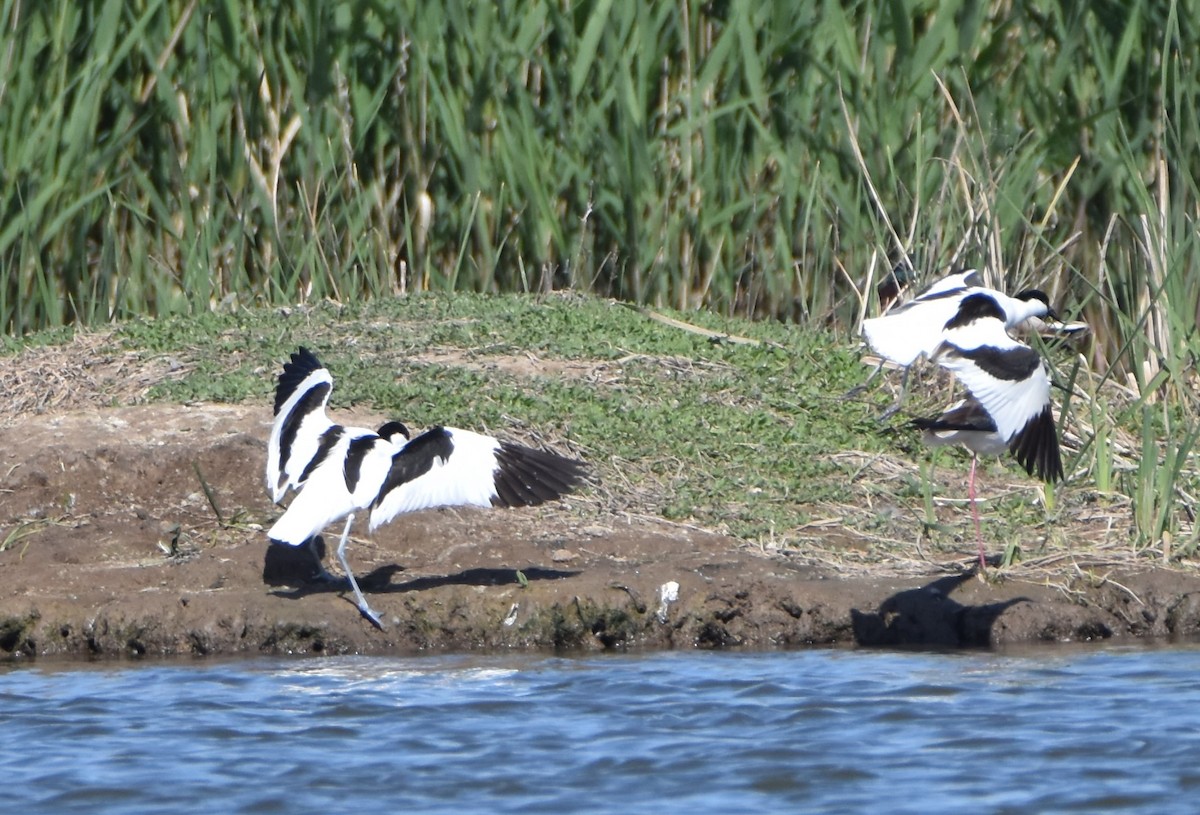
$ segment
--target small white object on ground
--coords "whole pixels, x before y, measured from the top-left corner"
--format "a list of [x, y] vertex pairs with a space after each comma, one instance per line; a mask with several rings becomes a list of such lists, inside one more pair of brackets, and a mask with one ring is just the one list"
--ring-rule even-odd
[[665, 624], [667, 620], [667, 612], [670, 605], [678, 600], [679, 592], [679, 584], [674, 581], [669, 581], [660, 586], [660, 604], [656, 614], [657, 618], [659, 622]]
[[519, 603], [513, 603], [508, 613], [502, 622], [504, 626], [512, 626], [516, 621], [519, 608]]

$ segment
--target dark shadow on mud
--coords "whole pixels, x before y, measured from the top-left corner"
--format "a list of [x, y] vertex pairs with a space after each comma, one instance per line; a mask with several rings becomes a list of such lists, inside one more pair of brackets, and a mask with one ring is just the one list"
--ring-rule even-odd
[[[482, 568], [473, 568], [451, 575], [422, 577], [374, 590], [378, 592], [397, 592], [420, 591], [447, 585], [495, 586], [520, 583], [516, 569]], [[550, 580], [564, 579], [577, 575], [579, 571], [572, 571], [535, 567], [530, 567], [520, 570], [527, 581]]]
[[[349, 581], [342, 577], [336, 577], [325, 571], [322, 563], [326, 550], [321, 536], [317, 536], [304, 546], [297, 547], [269, 545], [264, 558], [263, 580], [267, 585], [292, 587], [290, 591], [274, 591], [276, 596], [296, 599], [312, 594], [350, 591]], [[491, 586], [517, 584], [522, 581], [516, 568], [470, 568], [455, 574], [421, 577], [394, 584], [391, 579], [405, 568], [394, 563], [374, 569], [364, 576], [355, 575], [363, 592], [377, 594], [422, 591], [448, 585]], [[520, 569], [520, 574], [528, 581], [565, 579], [580, 572], [534, 567]]]
[[1008, 608], [1018, 603], [1028, 602], [1028, 598], [1020, 597], [1000, 602], [974, 606], [961, 604], [950, 597], [951, 593], [966, 581], [975, 578], [975, 571], [941, 578], [919, 588], [902, 591], [888, 597], [874, 613], [851, 609], [853, 631], [857, 644], [864, 646], [917, 646], [954, 648], [963, 647], [988, 647], [992, 642], [992, 628], [999, 616]]

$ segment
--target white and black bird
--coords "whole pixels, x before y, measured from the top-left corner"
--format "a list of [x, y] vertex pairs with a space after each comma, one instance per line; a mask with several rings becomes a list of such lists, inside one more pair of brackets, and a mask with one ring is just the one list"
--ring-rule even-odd
[[901, 393], [891, 408], [883, 414], [885, 418], [896, 412], [906, 393], [909, 370], [918, 360], [931, 358], [945, 339], [946, 326], [956, 315], [964, 300], [977, 294], [989, 295], [1001, 311], [1004, 330], [1010, 331], [1025, 323], [1036, 320], [1062, 324], [1050, 304], [1046, 293], [1036, 289], [1025, 289], [1013, 297], [982, 285], [981, 274], [972, 269], [947, 276], [933, 283], [913, 299], [879, 317], [863, 320], [862, 334], [870, 350], [880, 357], [880, 364], [867, 380], [871, 381], [887, 363], [903, 367]]
[[982, 276], [974, 269], [947, 276], [936, 281], [916, 297], [879, 317], [863, 320], [862, 334], [873, 352], [888, 361], [901, 366], [910, 366], [922, 357], [930, 358], [943, 341], [946, 324], [956, 315], [963, 300], [976, 294], [985, 294], [992, 298], [1001, 312], [1004, 328], [1009, 331], [1035, 317], [1059, 321], [1045, 293], [1036, 289], [1026, 289], [1013, 297], [982, 285]]
[[976, 502], [975, 473], [978, 454], [999, 455], [1009, 451], [1028, 473], [1050, 483], [1062, 480], [1063, 472], [1057, 429], [1051, 407], [1049, 369], [1037, 351], [1008, 335], [1004, 306], [991, 293], [975, 292], [962, 299], [953, 317], [943, 325], [944, 339], [931, 356], [934, 362], [953, 373], [967, 391], [967, 397], [936, 417], [914, 420], [914, 424], [923, 430], [923, 440], [929, 445], [960, 444], [973, 452], [968, 488], [977, 535], [981, 567], [987, 568]]
[[515, 507], [536, 505], [559, 498], [576, 488], [588, 474], [585, 464], [578, 460], [456, 428], [436, 427], [412, 439], [400, 422], [389, 422], [376, 431], [333, 423], [324, 412], [334, 383], [329, 372], [309, 349], [301, 347], [284, 366], [277, 385], [266, 469], [267, 488], [276, 504], [291, 490], [299, 491], [290, 505], [267, 533], [272, 544], [302, 546], [331, 523], [346, 518], [336, 554], [363, 615], [380, 628], [379, 616], [370, 609], [346, 561], [345, 549], [355, 512], [368, 510], [370, 531], [403, 513], [443, 506]]

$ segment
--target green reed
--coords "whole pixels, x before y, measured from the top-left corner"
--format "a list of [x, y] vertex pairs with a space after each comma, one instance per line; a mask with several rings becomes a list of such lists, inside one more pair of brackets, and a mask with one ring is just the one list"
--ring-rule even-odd
[[[319, 297], [359, 298], [420, 289], [509, 290], [575, 285], [638, 301], [787, 318], [829, 318], [850, 326], [866, 279], [910, 252], [926, 274], [952, 263], [991, 264], [1010, 283], [1045, 280], [1075, 297], [1106, 290], [1096, 265], [1141, 245], [1139, 192], [1161, 164], [1173, 176], [1172, 217], [1193, 218], [1196, 204], [1195, 23], [1200, 2], [1115, 6], [893, 3], [641, 4], [532, 2], [510, 10], [479, 2], [265, 4], [235, 0], [209, 6], [183, 0], [33, 4], [6, 0], [0, 157], [3, 162], [0, 315], [8, 334], [68, 322], [211, 307], [227, 300], [287, 302]], [[1124, 285], [1137, 285], [1137, 269], [1110, 268]], [[1199, 274], [1188, 257], [1180, 285], [1194, 287]], [[1109, 362], [1126, 337], [1101, 339]]]
[[[134, 11], [113, 0], [75, 6], [6, 2], [6, 47], [5, 258], [21, 277], [39, 274], [31, 255], [47, 246], [62, 266], [52, 287], [76, 302], [62, 313], [44, 301], [45, 321], [96, 315], [115, 270], [98, 264], [106, 236], [139, 267], [126, 233], [142, 230], [159, 262], [140, 269], [141, 289], [177, 287], [193, 306], [206, 291], [296, 300], [311, 282], [318, 293], [379, 294], [390, 286], [507, 288], [530, 284], [528, 270], [637, 299], [775, 314], [840, 314], [847, 291], [837, 269], [860, 281], [873, 256], [915, 251], [927, 271], [954, 260], [995, 262], [1018, 278], [1047, 271], [1033, 266], [1084, 228], [1058, 260], [1087, 274], [1110, 217], [1137, 218], [1132, 199], [1162, 149], [1176, 171], [1195, 179], [1194, 2], [1103, 7], [1049, 3], [1040, 8], [892, 2], [728, 5], [531, 2], [515, 14], [485, 3], [315, 3], [281, 8], [235, 0], [199, 10], [194, 2], [159, 0]], [[130, 292], [122, 310], [139, 312], [158, 303]], [[973, 188], [983, 206], [964, 207], [959, 188]], [[34, 237], [38, 251], [14, 251], [20, 234]], [[109, 236], [93, 234], [115, 208]], [[69, 234], [92, 237], [73, 247]], [[101, 278], [90, 290], [78, 278]]]

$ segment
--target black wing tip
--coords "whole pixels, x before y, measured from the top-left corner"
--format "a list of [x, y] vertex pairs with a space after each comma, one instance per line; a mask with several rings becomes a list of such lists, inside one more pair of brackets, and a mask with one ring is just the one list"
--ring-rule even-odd
[[973, 268], [960, 268], [954, 273], [963, 275], [963, 281], [965, 286], [972, 287], [983, 287], [984, 283], [982, 273], [980, 270]]
[[588, 478], [590, 470], [585, 462], [555, 453], [510, 442], [502, 442], [496, 451], [497, 469], [495, 475], [496, 498], [492, 502], [498, 506], [533, 506], [558, 499], [573, 491]]
[[1055, 422], [1049, 405], [1046, 405], [1038, 415], [1029, 420], [1025, 426], [1010, 442], [1010, 451], [1030, 476], [1036, 474], [1042, 481], [1052, 484], [1064, 480], [1065, 476], [1061, 458], [1061, 451]]
[[285, 363], [282, 371], [278, 378], [273, 412], [277, 415], [282, 407], [308, 375], [324, 367], [315, 354], [304, 346], [300, 346], [297, 352], [291, 354], [289, 362]]
[[299, 346], [297, 351], [291, 354], [289, 362], [284, 365], [285, 370], [290, 368], [298, 371], [302, 371], [305, 375], [319, 369], [323, 366], [315, 354], [311, 350], [304, 346]]

